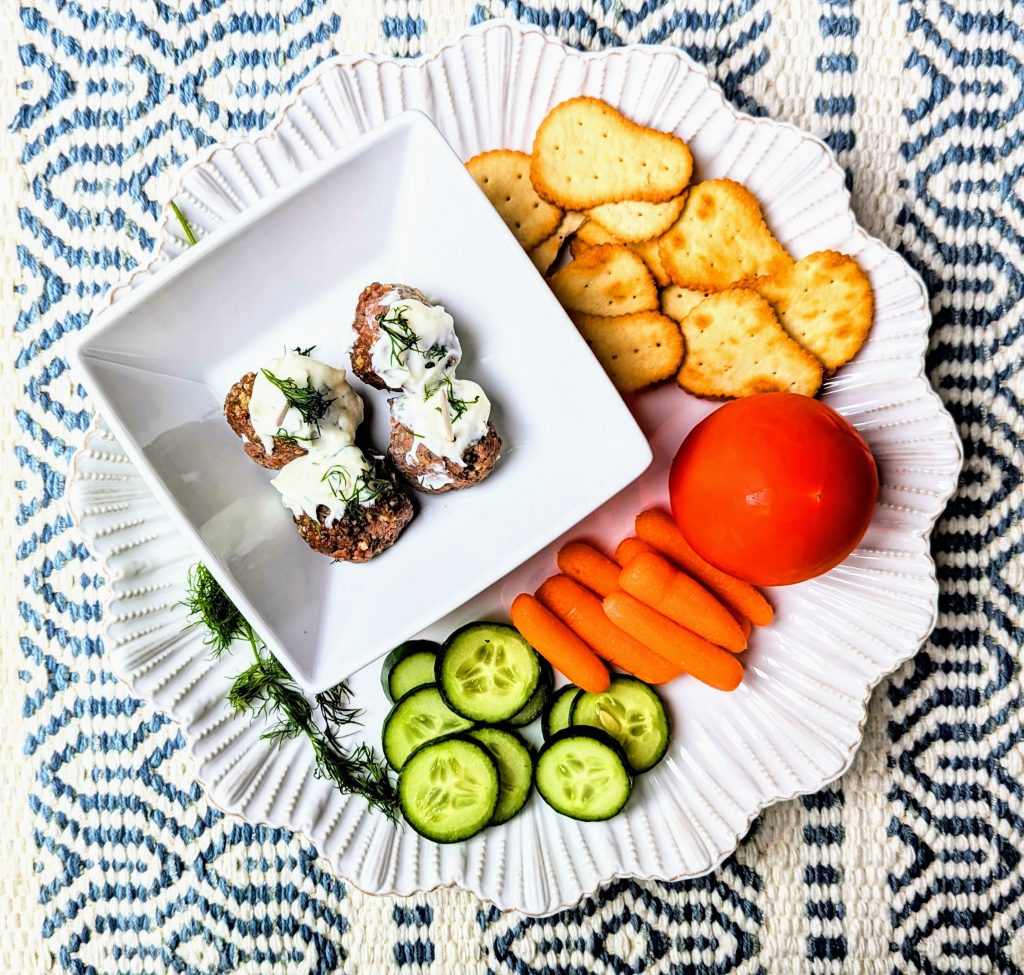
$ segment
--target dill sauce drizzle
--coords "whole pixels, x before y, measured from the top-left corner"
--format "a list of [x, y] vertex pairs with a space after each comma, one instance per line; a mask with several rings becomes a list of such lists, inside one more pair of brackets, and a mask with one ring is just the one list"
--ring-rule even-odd
[[390, 388], [400, 390], [400, 395], [391, 402], [392, 419], [412, 431], [413, 446], [406, 456], [410, 464], [418, 464], [416, 454], [420, 443], [438, 459], [417, 478], [426, 486], [435, 487], [451, 482], [443, 461], [465, 467], [464, 456], [469, 447], [487, 434], [491, 403], [477, 382], [456, 379], [455, 374], [462, 352], [451, 315], [441, 305], [429, 305], [415, 299], [401, 298], [395, 290], [380, 299], [388, 310], [376, 319], [381, 335], [371, 348], [371, 363], [374, 370]]
[[[284, 505], [296, 516], [305, 514], [316, 521], [319, 506], [325, 506], [329, 512], [323, 523], [329, 527], [342, 518], [352, 504], [371, 505], [376, 495], [371, 478], [372, 465], [359, 448], [354, 445], [355, 433], [363, 418], [363, 401], [347, 383], [345, 370], [337, 369], [294, 350], [271, 361], [257, 373], [249, 404], [249, 415], [254, 431], [268, 453], [273, 449], [275, 437], [301, 445], [308, 452], [286, 464], [271, 482], [280, 494]], [[281, 388], [282, 384], [299, 391], [311, 404], [306, 410], [299, 407], [294, 392], [290, 399]]]

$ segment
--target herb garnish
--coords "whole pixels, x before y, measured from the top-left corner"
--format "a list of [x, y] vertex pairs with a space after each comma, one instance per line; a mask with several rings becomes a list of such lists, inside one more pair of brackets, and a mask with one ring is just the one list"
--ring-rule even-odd
[[185, 603], [189, 610], [189, 621], [187, 629], [202, 625], [207, 630], [203, 643], [211, 647], [213, 657], [219, 657], [236, 638], [245, 638], [249, 624], [203, 563], [197, 563], [189, 569], [187, 580], [187, 595]]
[[391, 344], [391, 359], [394, 364], [402, 365], [402, 355], [411, 350], [419, 351], [417, 345], [419, 337], [410, 325], [407, 318], [408, 306], [404, 305], [393, 306], [386, 312], [379, 313], [376, 318], [379, 327], [389, 337]]
[[274, 433], [273, 438], [283, 444], [297, 445], [300, 443], [311, 443], [317, 437], [304, 437], [288, 432], [285, 428], [281, 427]]
[[290, 378], [281, 379], [265, 368], [262, 372], [269, 382], [282, 392], [289, 404], [297, 410], [304, 422], [314, 427], [318, 437], [320, 432], [319, 424], [335, 400], [313, 386], [311, 379], [307, 378], [306, 384], [303, 388]]
[[[455, 393], [451, 375], [446, 375], [436, 384], [425, 391], [424, 401], [429, 401], [442, 385], [444, 386], [452, 423], [456, 422], [468, 411], [469, 407], [479, 402], [479, 395], [470, 400], [458, 397]], [[438, 412], [442, 412], [441, 406], [435, 408]]]
[[407, 305], [394, 305], [386, 312], [380, 312], [376, 317], [377, 325], [390, 338], [391, 348], [390, 354], [392, 363], [399, 366], [403, 365], [402, 356], [411, 350], [423, 355], [427, 362], [427, 367], [431, 368], [449, 354], [450, 350], [438, 343], [434, 343], [425, 351], [418, 347], [419, 336], [412, 328], [408, 321], [407, 314], [409, 309]]
[[384, 478], [377, 476], [372, 469], [361, 471], [357, 477], [353, 479], [349, 471], [344, 466], [336, 465], [326, 471], [321, 480], [327, 483], [334, 497], [345, 503], [347, 514], [352, 517], [362, 517], [365, 513], [365, 509], [370, 506], [391, 486], [391, 482]]
[[174, 201], [170, 201], [169, 206], [176, 217], [184, 233], [189, 246], [193, 246], [197, 243], [197, 239], [190, 225], [177, 205]]
[[302, 736], [307, 737], [313, 749], [318, 777], [330, 780], [342, 793], [362, 796], [371, 808], [380, 811], [393, 822], [397, 821], [398, 796], [387, 766], [365, 742], [350, 748], [339, 730], [360, 723], [361, 710], [349, 706], [350, 690], [344, 681], [317, 696], [310, 702], [277, 659], [272, 655], [204, 565], [198, 562], [189, 572], [185, 605], [190, 612], [187, 627], [204, 626], [208, 632], [204, 641], [218, 658], [237, 639], [247, 640], [253, 651], [254, 663], [235, 678], [228, 694], [228, 701], [237, 712], [247, 711], [272, 722], [260, 737], [277, 744]]
[[316, 345], [312, 345], [306, 348], [298, 347], [294, 347], [292, 351], [301, 356], [308, 357], [316, 347]]

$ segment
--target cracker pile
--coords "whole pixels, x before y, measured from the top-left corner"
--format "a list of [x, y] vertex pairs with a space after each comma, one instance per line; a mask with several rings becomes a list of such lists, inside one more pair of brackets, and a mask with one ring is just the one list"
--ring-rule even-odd
[[[778, 390], [815, 396], [826, 376], [854, 357], [866, 339], [874, 315], [870, 280], [853, 257], [827, 250], [795, 260], [770, 231], [757, 198], [744, 186], [727, 178], [693, 182], [693, 159], [687, 144], [676, 136], [636, 124], [603, 101], [581, 96], [556, 105], [539, 125], [531, 154], [496, 149], [473, 158], [466, 166], [534, 262], [620, 391], [634, 392], [674, 376], [682, 389], [703, 398], [724, 399]], [[554, 270], [567, 250], [572, 261]]]

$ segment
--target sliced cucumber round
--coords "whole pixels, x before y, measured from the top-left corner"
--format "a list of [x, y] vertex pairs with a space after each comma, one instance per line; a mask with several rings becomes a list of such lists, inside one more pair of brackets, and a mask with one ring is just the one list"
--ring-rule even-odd
[[486, 748], [497, 765], [500, 783], [499, 799], [490, 825], [499, 825], [509, 820], [519, 812], [527, 800], [533, 785], [534, 765], [531, 750], [517, 734], [500, 728], [478, 728], [466, 733], [466, 737], [476, 740]]
[[398, 789], [401, 809], [405, 819], [417, 833], [435, 842], [449, 843], [467, 839], [475, 835], [491, 822], [498, 802], [500, 787], [497, 766], [489, 751], [479, 743], [460, 736], [452, 736], [442, 740], [425, 744], [411, 754], [399, 775]]
[[500, 723], [508, 720], [524, 708], [535, 691], [541, 674], [540, 659], [528, 642], [512, 626], [491, 622], [476, 622], [463, 627], [450, 636], [436, 659], [435, 679], [449, 707], [470, 720], [489, 723]]
[[414, 688], [399, 699], [385, 719], [382, 732], [382, 744], [385, 757], [393, 769], [400, 770], [413, 752], [425, 743], [456, 732], [467, 730], [473, 726], [473, 722], [453, 712], [446, 704], [437, 687], [431, 684]]
[[664, 704], [658, 694], [647, 684], [631, 676], [617, 675], [612, 678], [609, 690], [599, 693], [584, 692], [576, 697], [572, 706], [570, 719], [572, 725], [595, 727], [611, 735], [622, 747], [630, 767], [635, 774], [647, 771], [659, 762], [667, 751], [670, 735], [670, 723]]
[[542, 720], [542, 729], [545, 740], [549, 738], [555, 733], [569, 727], [572, 708], [576, 697], [583, 693], [582, 689], [574, 685], [570, 684], [558, 690], [549, 700], [544, 712]]
[[550, 697], [553, 686], [553, 672], [550, 664], [544, 658], [539, 658], [541, 673], [537, 686], [533, 694], [525, 706], [507, 722], [510, 726], [518, 728], [526, 726], [540, 716]]
[[412, 640], [401, 644], [389, 653], [382, 666], [381, 679], [385, 691], [390, 701], [395, 702], [414, 687], [434, 682], [436, 656], [441, 644], [427, 640]]
[[632, 787], [632, 779], [622, 749], [612, 737], [596, 729], [571, 727], [554, 734], [545, 744], [538, 755], [535, 772], [536, 786], [543, 799], [559, 813], [580, 821], [605, 821], [620, 811], [628, 800]]

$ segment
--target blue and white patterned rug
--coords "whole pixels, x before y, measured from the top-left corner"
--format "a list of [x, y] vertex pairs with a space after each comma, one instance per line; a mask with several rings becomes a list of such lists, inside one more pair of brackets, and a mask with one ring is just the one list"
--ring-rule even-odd
[[[23, 685], [24, 751], [33, 771], [30, 806], [43, 939], [56, 970], [103, 975], [125, 972], [458, 972], [532, 973], [774, 972], [1024, 972], [1024, 737], [1021, 730], [1020, 644], [1024, 641], [1024, 461], [1019, 444], [1024, 426], [1024, 5], [1011, 3], [835, 0], [590, 0], [474, 3], [467, 0], [181, 0], [126, 0], [104, 5], [72, 0], [24, 0], [18, 26], [20, 107], [11, 122], [23, 176], [17, 231], [17, 403], [17, 558], [21, 636], [14, 651]], [[105, 289], [149, 254], [173, 170], [210, 142], [263, 127], [310, 67], [336, 52], [369, 49], [413, 56], [468, 24], [490, 16], [518, 16], [585, 48], [656, 41], [679, 45], [707, 67], [744, 111], [784, 118], [824, 136], [846, 166], [861, 223], [900, 249], [928, 282], [936, 320], [927, 370], [958, 423], [968, 457], [960, 488], [933, 541], [942, 583], [940, 624], [927, 647], [876, 694], [865, 746], [851, 772], [834, 788], [768, 812], [732, 859], [712, 876], [684, 884], [617, 882], [575, 909], [543, 920], [504, 915], [455, 890], [401, 900], [366, 897], [325, 872], [314, 850], [284, 831], [247, 825], [217, 812], [191, 778], [180, 735], [164, 716], [132, 698], [105, 668], [99, 628], [101, 578], [62, 504], [69, 460], [90, 421], [90, 408], [62, 358], [63, 336], [85, 326]]]

